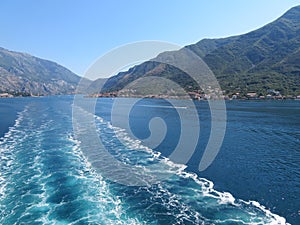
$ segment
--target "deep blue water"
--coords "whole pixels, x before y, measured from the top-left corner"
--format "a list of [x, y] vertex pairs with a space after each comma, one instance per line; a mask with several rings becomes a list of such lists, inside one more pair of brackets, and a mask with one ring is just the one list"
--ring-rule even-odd
[[[222, 148], [211, 166], [203, 172], [198, 171], [199, 161], [210, 136], [210, 112], [207, 102], [195, 102], [200, 121], [200, 134], [197, 149], [186, 168], [168, 162], [164, 157], [168, 157], [177, 144], [181, 134], [178, 128], [182, 125], [194, 126], [188, 115], [181, 121], [176, 110], [166, 100], [145, 99], [138, 102], [131, 110], [129, 120], [131, 128], [136, 140], [129, 136], [126, 130], [111, 126], [111, 110], [114, 99], [98, 99], [96, 110], [96, 131], [109, 152], [117, 159], [130, 165], [139, 164], [141, 167], [162, 162], [159, 168], [162, 173], [174, 174], [159, 183], [141, 187], [131, 187], [113, 182], [93, 166], [83, 149], [94, 142], [80, 143], [73, 130], [72, 117], [73, 96], [59, 96], [56, 97], [0, 99], [0, 158], [0, 224], [284, 224], [285, 219], [292, 224], [300, 223], [300, 109], [300, 101], [273, 101], [267, 102], [235, 101], [227, 102], [227, 129]], [[158, 117], [164, 119], [167, 129], [166, 136], [162, 143], [153, 149], [149, 149], [137, 140], [146, 138], [151, 134], [148, 125], [152, 117]], [[185, 115], [190, 114], [187, 101], [177, 101]], [[122, 121], [123, 115], [122, 106], [117, 115]], [[125, 108], [129, 100], [123, 99]]]

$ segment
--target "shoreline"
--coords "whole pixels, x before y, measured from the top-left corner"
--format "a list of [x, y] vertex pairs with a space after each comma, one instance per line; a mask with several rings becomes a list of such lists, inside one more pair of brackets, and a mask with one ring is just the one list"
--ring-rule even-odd
[[297, 98], [300, 96], [292, 97], [282, 97], [278, 98], [274, 97], [270, 98], [249, 98], [245, 97], [237, 98], [221, 97], [217, 98], [192, 98], [194, 97], [187, 98], [175, 96], [145, 96], [141, 95], [129, 96], [103, 96], [87, 95], [82, 96], [85, 98], [131, 98], [135, 98], [154, 99], [165, 99], [180, 100], [184, 100], [203, 101], [219, 100], [232, 101], [282, 101], [291, 100], [300, 101], [300, 98]]
[[183, 100], [204, 101], [213, 101], [217, 100], [232, 101], [300, 101], [300, 96], [295, 96], [291, 97], [281, 96], [283, 97], [274, 96], [266, 98], [267, 97], [261, 98], [262, 97], [252, 98], [243, 97], [235, 98], [230, 98], [226, 96], [207, 98], [198, 98], [190, 97], [190, 98], [178, 96], [170, 96], [166, 95], [158, 96], [150, 95], [152, 96], [146, 95], [135, 95], [129, 96], [117, 95], [113, 95], [91, 94], [87, 95], [81, 94], [77, 94], [71, 93], [73, 94], [67, 94], [45, 95], [12, 95], [10, 94], [6, 95], [0, 94], [0, 99], [24, 98], [36, 98], [45, 97], [66, 96], [71, 96], [82, 95], [84, 99], [85, 98], [105, 98], [103, 99], [123, 98], [128, 99], [133, 98], [154, 99], [166, 99], [179, 100]]

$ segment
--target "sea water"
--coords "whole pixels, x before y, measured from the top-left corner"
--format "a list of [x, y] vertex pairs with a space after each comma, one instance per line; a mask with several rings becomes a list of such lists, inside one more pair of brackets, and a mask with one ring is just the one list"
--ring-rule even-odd
[[[3, 131], [0, 141], [0, 224], [283, 224], [288, 223], [299, 224], [299, 204], [300, 184], [299, 154], [299, 122], [300, 102], [227, 102], [227, 113], [228, 117], [226, 135], [220, 152], [211, 166], [206, 171], [198, 172], [198, 164], [210, 133], [210, 112], [206, 102], [195, 102], [198, 111], [201, 127], [198, 146], [192, 158], [185, 166], [172, 163], [168, 158], [180, 135], [177, 127], [184, 122], [179, 120], [176, 111], [165, 100], [147, 99], [141, 100], [131, 111], [130, 123], [136, 139], [132, 138], [122, 127], [114, 127], [111, 122], [111, 111], [114, 99], [98, 99], [96, 107], [95, 119], [96, 131], [109, 152], [118, 160], [129, 165], [138, 164], [145, 167], [151, 164], [160, 165], [161, 172], [172, 174], [166, 179], [148, 186], [128, 186], [113, 182], [94, 168], [82, 150], [82, 147], [73, 130], [72, 112], [73, 96], [57, 96], [55, 97], [1, 99], [1, 126]], [[139, 140], [149, 136], [148, 121], [153, 116], [163, 118], [168, 128], [164, 141], [155, 150], [143, 145]], [[185, 105], [185, 101], [180, 101], [183, 110], [189, 110]]]

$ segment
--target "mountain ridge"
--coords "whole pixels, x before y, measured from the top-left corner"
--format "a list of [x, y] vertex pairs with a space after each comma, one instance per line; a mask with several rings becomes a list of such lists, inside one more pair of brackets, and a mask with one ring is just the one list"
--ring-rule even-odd
[[[203, 59], [215, 75], [225, 93], [230, 96], [239, 93], [245, 95], [249, 92], [255, 92], [259, 95], [265, 95], [270, 90], [276, 90], [285, 95], [300, 95], [300, 5], [292, 8], [274, 21], [248, 33], [225, 38], [203, 39], [196, 43], [183, 47], [190, 50]], [[90, 81], [75, 74], [71, 71], [55, 62], [33, 56], [27, 53], [13, 51], [0, 47], [0, 92], [17, 93], [25, 93], [37, 95], [71, 94], [76, 92], [99, 92], [98, 87], [104, 84], [102, 92], [113, 92], [121, 90], [136, 79], [147, 76], [156, 76], [172, 80], [188, 91], [201, 91], [193, 79], [182, 71], [169, 65], [151, 61], [144, 62], [105, 80]], [[81, 79], [81, 90], [76, 90]], [[162, 52], [160, 56], [164, 54], [172, 54], [172, 52]]]
[[[0, 92], [40, 95], [68, 94], [75, 93], [77, 85], [82, 78], [64, 67], [55, 62], [48, 60], [39, 58], [26, 53], [19, 52], [8, 50], [0, 46]], [[83, 80], [84, 86], [88, 86], [91, 82], [86, 79]]]
[[[192, 51], [203, 59], [203, 60], [214, 73], [222, 88], [228, 95], [232, 95], [236, 93], [241, 93], [245, 95], [249, 92], [257, 92], [258, 96], [268, 94], [268, 90], [275, 89], [285, 95], [300, 95], [300, 6], [296, 6], [289, 10], [276, 20], [256, 30], [247, 33], [226, 38], [214, 39], [204, 39], [196, 43], [184, 47]], [[160, 65], [148, 61], [134, 67], [125, 72], [122, 72], [108, 79], [103, 88], [103, 92], [115, 91], [119, 91], [135, 79], [146, 76], [151, 69]], [[193, 91], [196, 87], [192, 80], [187, 77], [187, 75], [177, 69], [166, 66], [166, 70], [160, 70], [156, 73], [152, 73], [152, 76], [164, 77], [176, 82], [187, 91]], [[176, 80], [174, 77], [181, 78]]]

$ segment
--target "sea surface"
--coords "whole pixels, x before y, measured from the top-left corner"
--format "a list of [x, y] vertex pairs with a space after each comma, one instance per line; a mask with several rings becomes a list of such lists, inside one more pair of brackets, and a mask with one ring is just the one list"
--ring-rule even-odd
[[[179, 127], [183, 125], [192, 125], [194, 121], [189, 121], [189, 117], [180, 118], [177, 111], [181, 110], [189, 116], [188, 101], [178, 101], [179, 109], [173, 108], [165, 99], [141, 99], [131, 108], [129, 120], [132, 131], [136, 138], [131, 137], [126, 130], [112, 125], [111, 114], [115, 99], [106, 98], [98, 99], [95, 111], [95, 130], [108, 152], [118, 160], [128, 165], [138, 165], [142, 168], [155, 164], [159, 172], [171, 174], [167, 179], [147, 186], [128, 186], [112, 181], [95, 168], [85, 153], [81, 142], [74, 131], [73, 110], [73, 96], [55, 96], [51, 97], [0, 99], [0, 225], [21, 224], [203, 224], [284, 224], [288, 223], [296, 225], [300, 223], [300, 101], [227, 101], [227, 127], [225, 137], [219, 153], [208, 169], [200, 172], [198, 168], [200, 160], [211, 133], [210, 109], [208, 103], [203, 101], [194, 102], [200, 122], [199, 142], [193, 156], [185, 166], [172, 163], [168, 158], [177, 144], [181, 134]], [[161, 144], [151, 149], [139, 140], [150, 136], [149, 121], [158, 117], [165, 121], [167, 132]], [[123, 112], [121, 106], [117, 114], [122, 117]], [[125, 108], [129, 99], [122, 99]], [[101, 156], [97, 155], [97, 160], [101, 163]], [[85, 99], [85, 101], [94, 101], [94, 99]]]

